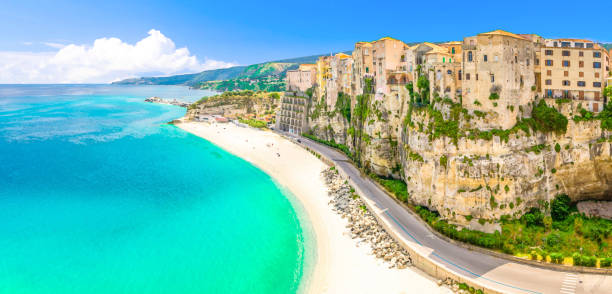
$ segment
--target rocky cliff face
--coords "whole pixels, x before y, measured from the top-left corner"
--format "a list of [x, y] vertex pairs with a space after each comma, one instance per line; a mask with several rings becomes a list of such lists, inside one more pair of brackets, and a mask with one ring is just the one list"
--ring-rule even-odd
[[[555, 195], [565, 193], [576, 201], [588, 199], [612, 199], [612, 144], [609, 139], [612, 132], [601, 129], [599, 120], [574, 122], [570, 119], [565, 134], [534, 132], [530, 130], [515, 130], [504, 135], [480, 136], [459, 136], [455, 138], [448, 134], [438, 134], [436, 129], [487, 130], [500, 113], [470, 113], [452, 102], [446, 103], [439, 100], [434, 107], [444, 120], [444, 125], [434, 127], [434, 119], [429, 111], [409, 108], [408, 92], [403, 89], [397, 89], [390, 94], [378, 99], [372, 94], [367, 94], [363, 97], [353, 97], [352, 118], [350, 124], [338, 111], [328, 116], [325, 112], [308, 122], [318, 138], [347, 145], [363, 168], [380, 176], [402, 178], [407, 184], [411, 203], [424, 206], [437, 211], [445, 218], [454, 223], [482, 230], [489, 231], [496, 228], [493, 224], [503, 215], [518, 217], [532, 207], [546, 208]], [[578, 102], [558, 104], [551, 100], [546, 102], [569, 118], [578, 113]], [[530, 113], [531, 109], [516, 110], [512, 112], [522, 117]], [[490, 224], [480, 225], [478, 219], [488, 220]], [[409, 111], [411, 124], [405, 118]], [[452, 117], [456, 123], [456, 127], [449, 122]]]
[[267, 93], [261, 93], [249, 91], [243, 91], [241, 92], [227, 92], [223, 94], [205, 98], [191, 105], [188, 109], [186, 116], [189, 119], [194, 119], [200, 116], [215, 115], [219, 115], [231, 118], [248, 116], [258, 118], [262, 118], [271, 116], [280, 104], [280, 99], [273, 97]]

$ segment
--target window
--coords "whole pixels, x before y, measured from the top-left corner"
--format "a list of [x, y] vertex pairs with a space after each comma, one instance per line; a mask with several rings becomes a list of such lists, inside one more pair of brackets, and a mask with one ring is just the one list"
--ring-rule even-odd
[[531, 65], [530, 64], [530, 59], [527, 59], [526, 62], [527, 66]]
[[594, 62], [593, 64], [593, 68], [601, 68], [601, 62]]
[[468, 54], [468, 61], [471, 62], [473, 61], [473, 56], [472, 51], [469, 51]]
[[582, 51], [579, 52], [579, 57], [583, 57], [584, 56], [584, 52]]
[[442, 58], [442, 63], [445, 63], [445, 57]]
[[584, 67], [584, 61], [579, 61], [579, 66], [580, 68]]
[[479, 80], [479, 76], [480, 75], [476, 74], [476, 80]]
[[454, 54], [455, 54], [455, 47], [452, 47], [451, 49], [451, 53]]
[[366, 67], [365, 71], [367, 72], [365, 73], [369, 73], [369, 67]]
[[570, 51], [569, 50], [566, 50], [562, 51], [562, 56], [570, 56]]
[[568, 80], [563, 80], [562, 85], [565, 86], [570, 86], [570, 81]]
[[515, 63], [518, 63], [518, 57], [519, 56], [515, 55]]
[[452, 71], [451, 70], [447, 70], [447, 74], [452, 75]]
[[577, 84], [579, 87], [585, 87], [586, 85], [585, 81], [578, 81]]
[[584, 43], [582, 43], [576, 42], [574, 46], [576, 48], [584, 48]]
[[545, 50], [545, 55], [550, 56], [554, 55], [553, 54], [553, 50]]
[[571, 43], [569, 42], [561, 42], [561, 47], [570, 47]]
[[462, 80], [462, 72], [463, 71], [459, 70], [458, 75], [458, 80]]
[[488, 61], [488, 57], [489, 56], [485, 55], [483, 57], [484, 62], [487, 62]]
[[599, 78], [600, 76], [600, 75], [597, 71], [595, 74], [595, 78]]
[[552, 80], [548, 79], [546, 81], [545, 79], [545, 84], [548, 85], [552, 85]]
[[601, 86], [601, 82], [593, 82], [593, 87], [600, 88]]
[[579, 77], [582, 77], [580, 78], [584, 77], [584, 72], [579, 72]]
[[494, 61], [497, 62], [498, 62], [499, 58], [496, 54], [494, 57]]
[[601, 52], [593, 52], [593, 57], [596, 58], [601, 58]]
[[553, 61], [551, 60], [546, 60], [545, 63], [546, 66], [553, 66]]
[[593, 48], [594, 46], [594, 44], [592, 43], [587, 43], [586, 46], [586, 48]]
[[539, 65], [540, 63], [539, 59], [535, 59], [535, 65]]
[[564, 60], [562, 63], [563, 67], [569, 67], [570, 65], [570, 61]]
[[495, 82], [495, 78], [493, 74], [491, 74], [491, 83], [494, 83]]
[[470, 80], [470, 75], [468, 72], [466, 75], [466, 80]]
[[569, 76], [569, 72], [568, 71], [564, 71], [564, 77], [568, 77]]

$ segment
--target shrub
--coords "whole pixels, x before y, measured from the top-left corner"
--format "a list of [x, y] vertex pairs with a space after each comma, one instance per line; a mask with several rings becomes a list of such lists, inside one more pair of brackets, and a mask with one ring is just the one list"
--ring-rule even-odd
[[531, 260], [536, 260], [537, 262], [538, 258], [538, 255], [536, 251], [534, 250], [533, 249], [530, 253], [530, 256]]
[[550, 254], [551, 262], [553, 263], [560, 264], [562, 263], [564, 258], [562, 254], [560, 253], [552, 253]]
[[543, 222], [544, 216], [538, 208], [531, 208], [528, 213], [524, 214], [521, 218], [521, 219], [528, 227], [535, 226], [542, 226]]
[[600, 259], [600, 267], [611, 267], [612, 265], [612, 258], [608, 257]]
[[537, 106], [533, 107], [532, 116], [535, 122], [535, 130], [545, 132], [554, 132], [560, 134], [566, 133], [568, 121], [564, 115], [560, 113], [554, 108], [547, 105], [544, 100], [540, 100]]
[[496, 92], [492, 93], [491, 93], [489, 97], [490, 100], [498, 100], [500, 98], [498, 93], [494, 93]]
[[562, 221], [566, 219], [569, 215], [571, 211], [570, 210], [571, 199], [565, 194], [560, 194], [555, 197], [552, 202], [551, 209], [551, 216], [554, 221]]
[[556, 143], [555, 148], [555, 150], [558, 154], [561, 150], [561, 145], [560, 147], [559, 143]]
[[439, 162], [440, 160], [440, 165], [444, 167], [445, 169], [447, 166], [447, 160], [448, 160], [446, 155], [442, 155], [444, 156], [441, 156]]

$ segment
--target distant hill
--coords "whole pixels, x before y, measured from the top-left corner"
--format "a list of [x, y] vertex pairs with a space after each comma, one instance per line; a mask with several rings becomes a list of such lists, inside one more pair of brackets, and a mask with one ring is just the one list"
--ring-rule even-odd
[[601, 45], [608, 50], [612, 49], [612, 43], [602, 43]]
[[[315, 63], [318, 58], [325, 55], [314, 55], [310, 56], [281, 60], [268, 62], [246, 66], [239, 66], [222, 69], [209, 70], [193, 74], [187, 74], [162, 77], [146, 77], [122, 80], [112, 84], [131, 85], [179, 85], [198, 86], [205, 82], [216, 81], [221, 81], [243, 79], [257, 79], [272, 76], [276, 76], [281, 79], [284, 79], [287, 70], [296, 69], [301, 63]], [[350, 51], [345, 53], [351, 53]]]

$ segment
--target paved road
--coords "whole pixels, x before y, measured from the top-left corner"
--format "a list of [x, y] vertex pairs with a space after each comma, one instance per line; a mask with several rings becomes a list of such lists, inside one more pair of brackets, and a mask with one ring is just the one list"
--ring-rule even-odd
[[393, 229], [405, 239], [414, 242], [429, 252], [429, 258], [437, 261], [454, 272], [463, 276], [476, 279], [483, 284], [508, 293], [560, 293], [564, 294], [581, 293], [612, 293], [612, 276], [563, 272], [545, 269], [514, 262], [473, 251], [452, 244], [436, 236], [422, 223], [383, 191], [367, 177], [363, 176], [345, 155], [332, 148], [301, 137], [302, 143], [333, 161], [338, 168], [350, 177], [351, 184], [357, 188], [380, 209], [381, 216], [391, 224]]

